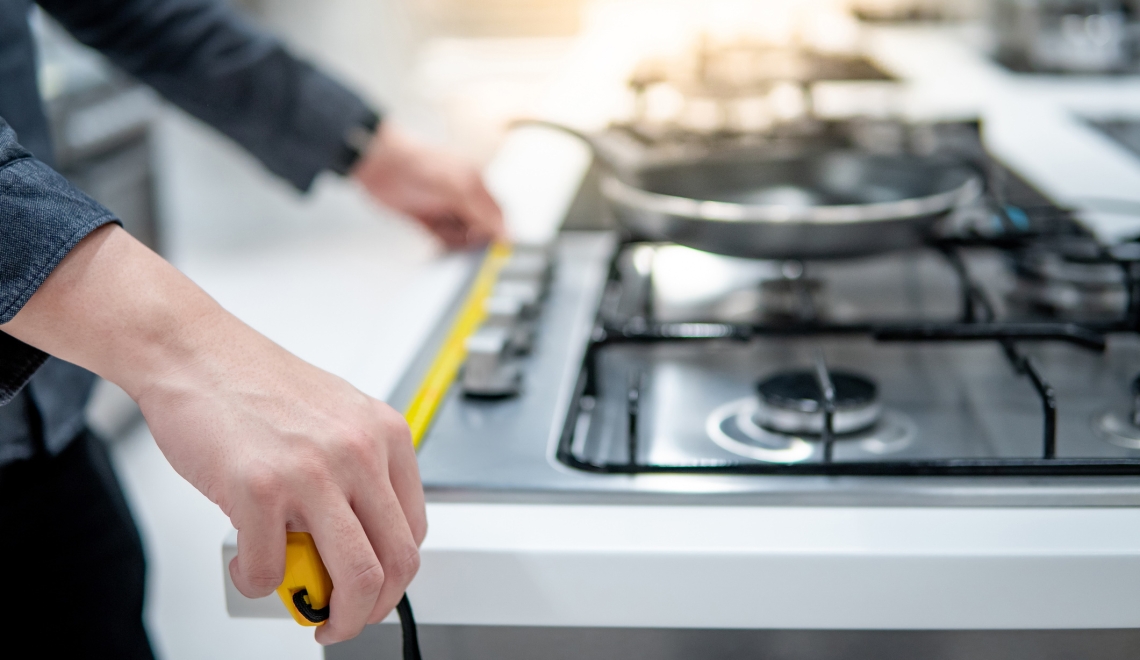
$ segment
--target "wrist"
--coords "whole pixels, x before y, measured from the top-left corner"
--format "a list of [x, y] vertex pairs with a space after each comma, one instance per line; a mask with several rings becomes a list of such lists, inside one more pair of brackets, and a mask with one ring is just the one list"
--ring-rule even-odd
[[412, 164], [416, 150], [416, 143], [399, 129], [387, 123], [380, 125], [370, 139], [360, 158], [353, 167], [350, 174], [367, 187], [380, 182], [384, 182], [408, 169]]
[[137, 402], [142, 404], [144, 399], [160, 396], [160, 392], [179, 389], [189, 382], [205, 380], [205, 374], [212, 370], [211, 363], [217, 361], [219, 352], [233, 347], [240, 340], [235, 334], [238, 328], [227, 327], [243, 325], [203, 293], [205, 299], [172, 305], [159, 304], [148, 310], [142, 310], [137, 331], [123, 341], [122, 346], [127, 352], [114, 359], [110, 371], [104, 377], [119, 385]]
[[345, 128], [342, 135], [342, 147], [340, 155], [330, 168], [334, 172], [343, 175], [350, 175], [367, 153], [380, 129], [381, 123], [380, 115], [370, 109], [367, 113], [348, 124]]
[[210, 346], [210, 338], [221, 335], [220, 326], [230, 322], [241, 324], [181, 273], [118, 227], [110, 225], [90, 233], [61, 261], [12, 321], [3, 327], [7, 333], [50, 354], [83, 367], [119, 385], [136, 401], [156, 382], [198, 360]]

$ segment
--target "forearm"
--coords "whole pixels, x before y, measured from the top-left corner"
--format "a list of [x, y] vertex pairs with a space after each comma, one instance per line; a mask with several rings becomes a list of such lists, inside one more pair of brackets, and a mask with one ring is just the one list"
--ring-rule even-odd
[[230, 565], [234, 581], [248, 597], [267, 596], [283, 579], [286, 530], [311, 532], [333, 579], [330, 620], [315, 633], [321, 643], [341, 641], [358, 633], [366, 623], [380, 621], [395, 606], [418, 568], [418, 546], [427, 531], [422, 491], [408, 428], [397, 412], [334, 376], [301, 361], [240, 322], [184, 276], [117, 227], [104, 227], [89, 234], [68, 254], [3, 330], [34, 346], [88, 368], [123, 387], [139, 403], [156, 442], [176, 471], [218, 505], [238, 530], [239, 555]]
[[344, 138], [355, 127], [373, 123], [376, 115], [357, 95], [306, 62], [292, 55], [280, 41], [242, 19], [229, 7], [216, 0], [38, 0], [40, 4], [84, 43], [103, 52], [116, 64], [148, 84], [188, 112], [219, 129], [259, 158], [268, 168], [304, 190], [319, 172], [327, 168], [344, 174], [356, 157]]
[[115, 225], [107, 225], [91, 233], [71, 250], [13, 319], [0, 327], [9, 334], [48, 353], [84, 367], [123, 387], [135, 399], [158, 379], [191, 363], [210, 350], [210, 338], [243, 326], [176, 269]]

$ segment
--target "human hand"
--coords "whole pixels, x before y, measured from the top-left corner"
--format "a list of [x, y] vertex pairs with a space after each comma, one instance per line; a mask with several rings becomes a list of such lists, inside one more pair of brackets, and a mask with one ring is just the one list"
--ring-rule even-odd
[[[324, 645], [355, 637], [366, 623], [377, 623], [394, 608], [419, 568], [418, 548], [427, 530], [423, 499], [410, 432], [402, 417], [386, 404], [365, 395], [342, 380], [300, 360], [258, 335], [238, 341], [239, 349], [215, 345], [199, 361], [162, 379], [144, 391], [137, 401], [160, 448], [175, 469], [221, 508], [238, 532], [238, 553], [228, 567], [235, 586], [246, 596], [255, 598], [270, 594], [283, 580], [286, 530], [311, 532], [334, 584], [328, 623], [315, 631], [316, 639]], [[233, 342], [234, 332], [221, 332], [226, 344]]]
[[12, 321], [2, 327], [7, 333], [91, 370], [123, 387], [139, 404], [156, 441], [175, 470], [220, 507], [238, 530], [238, 555], [229, 567], [235, 586], [248, 597], [267, 596], [283, 581], [287, 530], [311, 533], [334, 582], [328, 622], [314, 631], [318, 642], [326, 645], [356, 636], [366, 623], [381, 621], [396, 605], [419, 567], [418, 547], [427, 532], [424, 500], [408, 426], [397, 412], [336, 377], [300, 360], [235, 318], [170, 265], [114, 225], [95, 230], [71, 251]]
[[487, 190], [477, 169], [454, 155], [419, 143], [385, 120], [351, 173], [380, 202], [417, 220], [451, 249], [475, 246], [505, 237], [502, 212]]

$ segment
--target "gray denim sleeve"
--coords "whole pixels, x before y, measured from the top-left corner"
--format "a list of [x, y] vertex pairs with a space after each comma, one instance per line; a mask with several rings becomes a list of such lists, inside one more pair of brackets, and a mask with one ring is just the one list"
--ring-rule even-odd
[[[66, 254], [81, 240], [99, 226], [117, 221], [111, 213], [74, 187], [51, 168], [34, 158], [18, 144], [14, 130], [0, 117], [0, 325], [14, 318]], [[11, 399], [46, 359], [47, 355], [0, 331], [0, 406]]]
[[244, 21], [228, 7], [214, 0], [39, 0], [39, 4], [84, 43], [101, 51], [119, 66], [151, 85], [171, 101], [241, 144], [275, 173], [305, 191], [319, 172], [326, 169], [345, 174], [359, 155], [346, 144], [346, 136], [354, 127], [375, 125], [379, 116], [356, 95], [309, 64], [291, 55], [279, 41]]

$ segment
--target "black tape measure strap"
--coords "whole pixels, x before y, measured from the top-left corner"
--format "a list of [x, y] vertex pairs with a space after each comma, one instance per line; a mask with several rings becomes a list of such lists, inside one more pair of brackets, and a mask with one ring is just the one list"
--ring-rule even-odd
[[398, 604], [396, 610], [400, 620], [402, 633], [403, 655], [403, 660], [422, 660], [418, 640], [417, 628], [409, 599], [405, 593]]
[[[417, 628], [409, 599], [405, 593], [398, 604], [396, 609], [401, 625], [403, 653], [404, 660], [422, 660], [419, 647]], [[307, 598], [307, 590], [302, 588], [293, 594], [293, 602], [299, 612], [310, 622], [318, 623], [329, 619], [330, 610], [329, 605], [319, 609], [313, 608]]]

